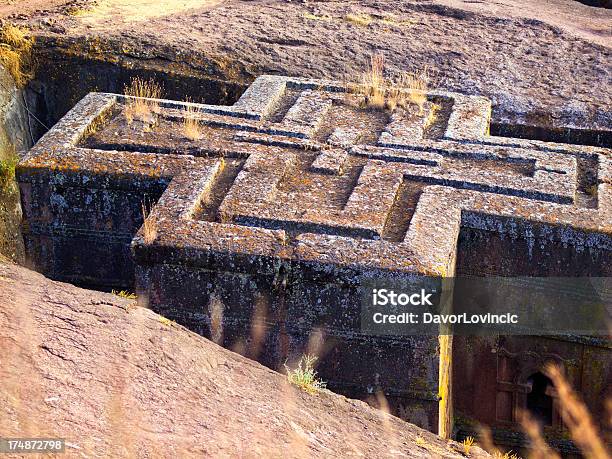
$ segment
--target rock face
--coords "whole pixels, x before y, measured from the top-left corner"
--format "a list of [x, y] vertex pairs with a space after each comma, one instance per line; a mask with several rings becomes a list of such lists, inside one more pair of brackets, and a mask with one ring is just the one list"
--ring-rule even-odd
[[[24, 151], [32, 145], [25, 109], [23, 105], [24, 92], [17, 88], [10, 74], [0, 65], [0, 163], [9, 164], [14, 155]], [[24, 262], [24, 248], [19, 227], [21, 216], [18, 189], [11, 177], [3, 176], [0, 179], [0, 253], [17, 262]], [[5, 169], [0, 174], [7, 174]]]
[[[196, 0], [151, 5], [143, 17], [142, 8], [130, 7], [128, 0], [113, 0], [110, 5], [89, 8], [82, 0], [76, 14], [64, 14], [71, 8], [35, 14], [26, 22], [36, 30], [40, 46], [61, 53], [133, 66], [133, 60], [144, 59], [149, 69], [153, 66], [207, 76], [213, 79], [249, 82], [256, 76], [265, 73], [332, 79], [359, 79], [372, 53], [383, 53], [390, 71], [422, 69], [425, 65], [431, 70], [433, 87], [489, 97], [494, 102], [493, 123], [502, 131], [508, 123], [526, 135], [545, 135], [537, 128], [556, 129], [558, 134], [572, 136], [562, 128], [606, 130], [608, 138], [612, 121], [608, 66], [611, 10], [586, 6], [571, 0], [549, 0], [535, 3], [518, 0], [502, 2], [466, 2], [455, 0], [409, 1], [373, 0], [358, 2], [339, 1], [325, 2], [250, 1], [224, 2]], [[111, 84], [98, 89], [114, 92]], [[62, 79], [71, 78], [69, 68]]]
[[[350, 456], [373, 457], [461, 457], [458, 444], [441, 440], [432, 434], [366, 405], [325, 391], [310, 394], [288, 384], [285, 377], [258, 364], [222, 348], [151, 312], [114, 295], [84, 290], [70, 285], [49, 281], [41, 275], [11, 264], [0, 264], [0, 421], [3, 437], [30, 436], [56, 436], [66, 438], [71, 457], [172, 457], [203, 456], [289, 457]], [[469, 457], [486, 457], [486, 453], [474, 446]]]
[[24, 96], [23, 91], [16, 87], [15, 83], [11, 76], [4, 68], [0, 66], [0, 160], [2, 156], [9, 148], [14, 148], [18, 152], [26, 150], [32, 146], [33, 140], [28, 125], [28, 121], [24, 101]]

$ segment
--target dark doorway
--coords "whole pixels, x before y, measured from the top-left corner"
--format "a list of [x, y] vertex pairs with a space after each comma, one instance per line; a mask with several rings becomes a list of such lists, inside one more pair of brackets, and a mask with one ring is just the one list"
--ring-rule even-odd
[[535, 418], [545, 426], [552, 426], [552, 418], [553, 400], [550, 393], [553, 387], [552, 381], [542, 373], [538, 372], [530, 376], [527, 382], [531, 387], [531, 391], [527, 396], [527, 409], [531, 414]]

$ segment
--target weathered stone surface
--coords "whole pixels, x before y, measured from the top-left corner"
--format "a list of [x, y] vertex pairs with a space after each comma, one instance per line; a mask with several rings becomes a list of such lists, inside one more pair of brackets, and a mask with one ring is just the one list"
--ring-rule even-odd
[[[165, 223], [173, 226], [172, 236], [182, 236], [180, 224], [198, 224], [204, 234], [220, 223], [236, 223], [255, 233], [243, 246], [246, 253], [261, 245], [257, 227], [269, 228], [268, 234], [277, 236], [278, 245], [268, 247], [266, 254], [290, 260], [300, 248], [300, 233], [315, 232], [321, 245], [317, 257], [326, 258], [323, 247], [340, 236], [352, 237], [351, 244], [381, 249], [393, 242], [389, 263], [368, 259], [370, 268], [430, 273], [450, 272], [451, 247], [457, 235], [451, 231], [437, 231], [439, 238], [448, 238], [448, 245], [439, 240], [440, 253], [407, 254], [430, 240], [420, 225], [430, 221], [440, 224], [460, 209], [463, 221], [478, 229], [492, 229], [490, 221], [507, 217], [553, 226], [547, 239], [568, 242], [570, 232], [582, 233], [576, 241], [600, 250], [609, 250], [610, 220], [609, 160], [604, 149], [486, 136], [489, 106], [482, 99], [438, 92], [431, 95], [453, 106], [442, 138], [423, 138], [423, 131], [401, 134], [401, 121], [395, 113], [377, 141], [345, 146], [338, 160], [315, 132], [296, 132], [296, 125], [320, 126], [333, 103], [335, 131], [361, 109], [348, 109], [342, 103], [341, 87], [329, 83], [274, 77], [261, 77], [235, 107], [197, 106], [205, 129], [202, 141], [191, 142], [176, 133], [182, 104], [166, 101], [159, 112], [166, 125], [158, 128], [171, 136], [159, 145], [154, 134], [110, 131], [120, 127], [121, 97], [101, 94], [87, 97], [33, 149], [19, 171], [28, 210], [51, 203], [51, 209], [26, 216], [31, 234], [34, 227], [76, 217], [75, 205], [51, 188], [56, 184], [94, 190], [105, 186], [135, 199], [148, 190], [155, 202], [174, 175], [175, 181], [154, 213], [161, 227], [158, 236], [163, 243]], [[385, 234], [393, 205], [398, 206], [398, 189], [402, 183], [422, 183], [422, 194], [406, 234], [396, 237]], [[217, 222], [198, 217], [198, 204], [219, 180], [226, 163], [213, 157], [242, 158], [235, 175], [217, 206]], [[280, 122], [268, 122], [275, 105], [263, 101], [281, 99], [287, 88], [304, 92]], [[138, 216], [115, 215], [105, 224], [109, 233], [129, 235], [132, 221]], [[114, 117], [109, 127], [85, 140], [81, 140], [89, 124], [101, 114], [112, 112]], [[26, 184], [39, 183], [47, 173], [53, 176], [48, 196], [35, 199], [31, 193], [41, 191]], [[325, 100], [326, 112], [312, 111], [306, 100]], [[79, 224], [85, 225], [93, 209], [80, 209]], [[202, 246], [209, 250], [220, 244], [215, 235]], [[105, 195], [109, 208], [98, 209], [110, 217], [113, 198]], [[121, 206], [125, 211], [138, 212], [132, 203]], [[165, 217], [166, 211], [182, 218], [177, 222]], [[335, 92], [312, 91], [326, 85]], [[86, 202], [97, 202], [93, 197], [76, 196]], [[579, 168], [578, 162], [586, 158], [592, 162]], [[114, 149], [139, 152], [118, 154]], [[296, 242], [286, 241], [293, 232]], [[586, 205], [570, 205], [581, 199]], [[49, 215], [50, 221], [41, 221], [42, 215]], [[191, 191], [181, 191], [181, 182]], [[126, 193], [131, 188], [141, 194]]]
[[[312, 337], [322, 332], [328, 345], [319, 370], [334, 390], [363, 398], [383, 387], [397, 411], [433, 430], [438, 422], [438, 400], [449, 388], [440, 386], [438, 337], [365, 336], [360, 329], [359, 286], [367, 279], [411, 279], [421, 276], [450, 277], [456, 274], [612, 276], [612, 192], [608, 149], [488, 136], [490, 104], [487, 99], [437, 91], [428, 94], [429, 103], [442, 106], [433, 122], [428, 108], [423, 113], [424, 121], [412, 112], [361, 109], [358, 98], [334, 82], [266, 76], [259, 78], [233, 108], [159, 100], [152, 127], [126, 123], [124, 97], [110, 94], [89, 94], [33, 148], [18, 170], [26, 221], [24, 233], [28, 251], [37, 268], [56, 278], [105, 285], [132, 285], [135, 271], [138, 294], [151, 308], [227, 346], [250, 354], [274, 369], [307, 351]], [[201, 139], [189, 140], [181, 130], [189, 105], [202, 125]], [[255, 340], [252, 336], [252, 322], [263, 315], [263, 333]], [[155, 203], [142, 228], [141, 201]]]
[[[461, 457], [459, 444], [442, 440], [432, 434], [359, 402], [324, 391], [311, 395], [288, 384], [286, 377], [223, 348], [144, 308], [114, 295], [80, 289], [70, 285], [49, 281], [41, 275], [17, 266], [0, 262], [0, 401], [0, 421], [3, 437], [59, 437], [67, 439], [67, 457], [225, 457], [229, 456], [266, 457], [430, 457]], [[489, 457], [481, 450], [474, 446], [471, 457]]]
[[[611, 10], [586, 6], [571, 0], [507, 0], [503, 2], [467, 2], [459, 0], [407, 0], [400, 3], [393, 0], [302, 2], [256, 0], [237, 2], [220, 2], [216, 0], [192, 0], [181, 2], [152, 2], [146, 11], [128, 0], [117, 0], [101, 5], [92, 0], [21, 0], [0, 8], [0, 13], [33, 11], [32, 4], [40, 5], [40, 11], [22, 20], [35, 30], [40, 48], [53, 50], [50, 64], [66, 56], [75, 56], [93, 63], [108, 62], [107, 72], [118, 67], [169, 70], [211, 79], [249, 84], [256, 76], [267, 73], [314, 77], [358, 79], [367, 67], [372, 53], [384, 53], [389, 71], [409, 71], [428, 67], [432, 74], [432, 86], [477, 95], [486, 95], [494, 102], [493, 125], [498, 131], [547, 139], [562, 138], [585, 142], [610, 142], [612, 121], [609, 65], [611, 36], [609, 24], [612, 19]], [[97, 86], [103, 90], [115, 92], [123, 85], [91, 75], [91, 91]], [[58, 70], [60, 84], [74, 74], [72, 65], [66, 71]], [[365, 23], [360, 24], [350, 20], [351, 15], [367, 15]], [[66, 92], [58, 88], [58, 105]], [[86, 86], [82, 82], [71, 80], [72, 86]], [[65, 3], [63, 8], [43, 8]]]
[[[12, 76], [0, 65], [0, 162], [4, 165], [11, 163], [15, 160], [15, 156], [32, 146], [32, 139], [25, 110], [22, 106], [26, 96], [22, 90], [17, 87]], [[3, 170], [0, 179], [0, 252], [17, 262], [24, 262], [24, 247], [19, 228], [21, 213], [17, 186], [7, 170]]]

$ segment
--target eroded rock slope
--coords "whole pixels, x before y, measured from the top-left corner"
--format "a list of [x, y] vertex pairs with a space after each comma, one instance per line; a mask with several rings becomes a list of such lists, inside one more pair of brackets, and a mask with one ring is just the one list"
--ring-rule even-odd
[[[0, 263], [0, 423], [3, 437], [28, 436], [57, 436], [67, 438], [69, 457], [188, 457], [192, 456], [293, 457], [462, 457], [455, 442], [447, 443], [434, 435], [357, 401], [350, 400], [327, 391], [311, 394], [288, 384], [285, 377], [219, 346], [147, 310], [114, 295], [91, 291], [48, 280], [41, 275], [15, 265]], [[474, 447], [470, 457], [483, 457], [487, 454]]]

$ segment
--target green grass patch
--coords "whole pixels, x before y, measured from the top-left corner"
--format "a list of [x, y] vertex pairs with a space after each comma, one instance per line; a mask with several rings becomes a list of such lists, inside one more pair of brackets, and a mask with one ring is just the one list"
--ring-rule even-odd
[[317, 392], [326, 387], [326, 383], [317, 378], [317, 373], [313, 366], [318, 357], [309, 355], [304, 355], [300, 360], [297, 367], [294, 369], [290, 369], [286, 364], [285, 367], [287, 372], [287, 376], [290, 383], [297, 386], [311, 394]]
[[13, 151], [8, 158], [0, 160], [0, 190], [5, 190], [14, 182], [15, 178], [15, 168], [18, 162], [18, 157]]

